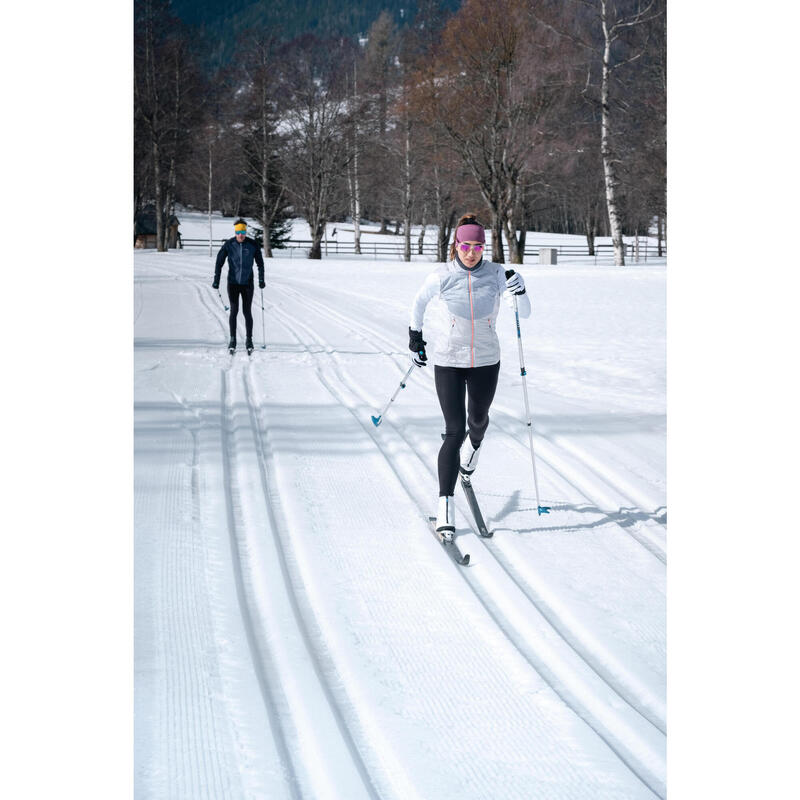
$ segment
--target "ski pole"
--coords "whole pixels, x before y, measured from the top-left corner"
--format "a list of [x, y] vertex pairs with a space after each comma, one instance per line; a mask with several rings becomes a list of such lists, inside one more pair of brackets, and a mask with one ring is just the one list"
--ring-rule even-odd
[[265, 311], [264, 307], [263, 294], [263, 289], [264, 288], [260, 289], [261, 295], [262, 324], [262, 341], [263, 339], [262, 349], [266, 349], [265, 325], [264, 316]]
[[[524, 360], [517, 300], [516, 293], [513, 297], [517, 336], [520, 367], [520, 374], [522, 378], [522, 382], [525, 407], [532, 465], [537, 504], [537, 514], [539, 515], [550, 512], [550, 507], [540, 505], [540, 500], [533, 442], [531, 417], [528, 396], [526, 376], [526, 370], [524, 364]], [[506, 270], [505, 275], [507, 280], [514, 274], [514, 270]]]
[[377, 416], [371, 416], [371, 420], [376, 427], [379, 425], [390, 404], [394, 401], [401, 389], [405, 388], [408, 378], [417, 365], [416, 364], [412, 364], [401, 380], [399, 385], [380, 412]]
[[219, 289], [220, 288], [217, 288], [217, 292], [219, 296], [225, 310], [227, 311], [229, 310], [229, 306], [225, 304], [224, 300]]

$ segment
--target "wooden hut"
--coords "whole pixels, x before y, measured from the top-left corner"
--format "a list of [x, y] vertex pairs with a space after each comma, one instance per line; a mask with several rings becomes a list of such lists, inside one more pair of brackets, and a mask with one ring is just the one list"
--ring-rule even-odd
[[[156, 232], [157, 228], [155, 206], [150, 203], [136, 214], [134, 228], [134, 247], [138, 249], [156, 249]], [[179, 228], [180, 223], [177, 216], [173, 215], [168, 218], [166, 238], [167, 247], [173, 249], [181, 247]]]

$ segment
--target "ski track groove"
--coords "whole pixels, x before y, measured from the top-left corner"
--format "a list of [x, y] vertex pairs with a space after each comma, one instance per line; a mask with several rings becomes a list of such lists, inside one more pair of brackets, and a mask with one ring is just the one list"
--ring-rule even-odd
[[[201, 613], [196, 597], [206, 597], [197, 587], [195, 566], [199, 556], [195, 550], [199, 533], [197, 511], [198, 496], [195, 465], [198, 457], [197, 436], [185, 426], [180, 426], [183, 431], [188, 432], [192, 441], [192, 460], [190, 466], [190, 499], [188, 511], [180, 506], [186, 463], [173, 466], [174, 478], [167, 481], [167, 502], [181, 509], [178, 522], [164, 542], [166, 551], [162, 571], [162, 592], [167, 601], [163, 606], [164, 658], [166, 664], [168, 711], [166, 725], [169, 755], [167, 765], [170, 775], [169, 785], [180, 787], [191, 797], [216, 797], [229, 796], [222, 776], [229, 773], [220, 763], [220, 753], [224, 752], [219, 739], [207, 670], [198, 673], [191, 655], [212, 636], [206, 622], [208, 618], [207, 599]], [[192, 760], [190, 753], [199, 753], [199, 763]], [[199, 777], [199, 786], [194, 782]]]
[[[620, 747], [615, 744], [616, 736], [608, 731], [582, 703], [565, 695], [572, 693], [564, 688], [563, 682], [524, 645], [520, 644], [518, 634], [514, 632], [515, 625], [505, 618], [498, 602], [472, 579], [467, 575], [469, 568], [453, 565], [454, 569], [463, 570], [461, 574], [491, 618], [519, 653], [576, 715], [584, 720], [639, 780], [657, 795], [663, 796], [663, 789], [658, 789], [641, 775], [642, 770], [631, 764], [631, 760], [640, 761], [637, 757], [620, 751]], [[319, 354], [303, 343], [302, 339], [296, 332], [296, 326], [300, 326], [338, 363], [338, 358], [333, 348], [328, 345], [308, 326], [295, 320], [293, 324], [287, 322], [288, 313], [271, 303], [274, 312], [281, 317], [285, 326], [318, 364], [317, 372], [320, 379], [334, 399], [349, 411], [368, 434], [400, 481], [413, 503], [425, 514], [417, 499], [406, 488], [408, 481], [400, 475], [386, 451], [352, 406], [347, 403], [325, 377], [318, 358]], [[647, 724], [652, 725], [651, 721], [624, 696], [619, 694], [593, 667], [591, 662], [555, 627], [555, 633], [608, 688], [643, 718]], [[360, 396], [365, 407], [370, 405], [370, 399], [350, 380], [344, 377], [340, 365], [336, 363], [334, 367], [338, 380], [355, 398]], [[537, 604], [531, 596], [505, 568], [502, 562], [492, 553], [493, 559], [506, 575], [509, 582], [518, 588], [535, 609], [539, 611]], [[422, 464], [428, 473], [432, 474], [430, 466], [403, 434], [393, 427], [396, 432]], [[485, 547], [485, 543], [476, 536], [476, 540]], [[308, 298], [302, 297], [303, 302], [309, 305]], [[348, 329], [354, 327], [349, 320]], [[542, 614], [552, 627], [552, 623]]]
[[208, 290], [200, 285], [194, 284], [198, 297], [202, 304], [209, 314], [220, 326], [224, 335], [229, 335], [229, 328], [224, 321], [219, 318], [219, 313], [227, 313], [224, 308], [218, 303], [214, 303], [213, 309], [208, 299]]
[[[285, 584], [300, 632], [306, 649], [311, 659], [316, 676], [336, 722], [339, 732], [360, 776], [367, 794], [374, 800], [380, 798], [374, 786], [331, 687], [331, 680], [325, 677], [325, 672], [309, 629], [309, 625], [302, 610], [297, 586], [302, 583], [294, 580], [287, 555], [287, 546], [280, 535], [280, 531], [287, 531], [286, 516], [280, 507], [278, 492], [270, 491], [268, 466], [271, 460], [270, 451], [265, 443], [265, 435], [260, 422], [257, 407], [253, 402], [254, 391], [252, 387], [252, 364], [247, 364], [243, 379], [243, 386], [246, 397], [252, 432], [255, 440], [263, 497], [272, 526], [275, 545], [278, 552]], [[336, 683], [345, 683], [337, 672]]]
[[220, 406], [222, 418], [221, 431], [223, 459], [223, 473], [230, 545], [238, 599], [250, 652], [250, 656], [258, 681], [281, 766], [286, 777], [286, 784], [292, 798], [296, 800], [302, 800], [297, 777], [284, 732], [281, 725], [277, 701], [266, 677], [270, 672], [256, 640], [255, 625], [247, 598], [242, 563], [242, 555], [239, 544], [237, 531], [242, 527], [242, 521], [236, 519], [237, 491], [234, 475], [235, 468], [232, 438], [233, 431], [230, 407], [228, 401], [227, 370], [222, 368]]
[[[351, 406], [342, 400], [340, 395], [325, 377], [318, 358], [319, 353], [304, 343], [293, 325], [286, 322], [287, 314], [283, 311], [273, 307], [277, 317], [282, 317], [284, 327], [296, 338], [298, 342], [317, 363], [317, 374], [320, 381], [330, 394], [332, 398], [351, 414], [370, 435], [375, 436], [363, 422], [362, 415], [358, 415]], [[491, 609], [486, 606], [479, 595], [475, 593], [477, 599], [499, 631], [524, 660], [542, 679], [549, 688], [554, 689], [531, 663], [512, 638], [508, 634]], [[392, 460], [386, 453], [381, 445], [376, 441], [377, 448], [413, 503], [421, 510], [422, 505], [407, 488], [408, 481], [400, 474]], [[440, 719], [449, 719], [452, 715], [451, 709], [437, 697], [433, 697], [430, 707], [438, 709]], [[631, 772], [649, 791], [653, 791], [647, 784], [614, 748], [606, 743], [609, 748]], [[476, 780], [485, 781], [485, 777], [476, 766], [468, 763], [463, 768]], [[312, 339], [316, 339], [330, 356], [333, 351], [318, 338], [311, 329], [299, 322], [298, 326], [304, 328]], [[557, 691], [552, 690], [578, 718], [583, 718]], [[504, 707], [509, 716], [513, 715], [514, 708]], [[452, 563], [452, 568], [459, 570], [466, 569]], [[599, 738], [604, 741], [603, 736], [598, 734]], [[347, 383], [340, 377], [341, 383]], [[659, 792], [652, 792], [658, 796]]]
[[[564, 482], [590, 502], [600, 507], [606, 505], [612, 508], [617, 504], [597, 482], [602, 481], [626, 501], [637, 505], [634, 499], [618, 485], [626, 482], [617, 475], [613, 482], [608, 475], [597, 476], [597, 480], [589, 482], [554, 452], [560, 446], [550, 437], [543, 434], [534, 425], [534, 436], [540, 440], [540, 445], [537, 451], [537, 460], [546, 466]], [[383, 341], [389, 349], [377, 349], [376, 354], [385, 355], [394, 361], [395, 353], [390, 340], [374, 328], [341, 314], [317, 299], [310, 299], [292, 287], [280, 282], [276, 282], [286, 292], [301, 298], [306, 305], [316, 307], [318, 313], [342, 325], [349, 330], [360, 328], [367, 340]], [[641, 521], [636, 520], [630, 525], [623, 525], [615, 521], [618, 526], [663, 563], [667, 564], [665, 546], [659, 541], [654, 541], [644, 532], [639, 532], [643, 525]], [[518, 452], [529, 454], [529, 448], [517, 441], [518, 436], [509, 431], [508, 423], [502, 424], [496, 417], [497, 411], [519, 426], [525, 422], [501, 403], [495, 403], [493, 421], [497, 429], [509, 436]], [[596, 474], [593, 465], [583, 460], [578, 452], [572, 452], [585, 470]], [[541, 453], [541, 440], [545, 441], [549, 451], [546, 457]], [[423, 384], [427, 392], [432, 394], [433, 390], [427, 381]]]
[[[580, 645], [581, 639], [550, 605], [543, 601], [539, 594], [531, 583], [520, 575], [495, 542], [481, 538], [477, 540], [495, 559], [511, 580], [577, 655], [626, 703], [663, 734], [667, 733], [665, 715], [653, 710], [650, 703], [640, 699], [641, 693], [627, 685], [627, 681], [614, 675], [614, 670], [605, 665], [599, 657], [593, 654], [592, 648]], [[372, 341], [385, 338], [358, 322], [354, 326], [348, 317], [327, 308], [324, 304], [314, 301], [309, 304], [307, 298], [302, 298], [306, 304], [316, 306], [320, 314], [349, 328], [360, 327]], [[400, 427], [392, 426], [394, 430], [417, 456], [430, 474], [429, 459], [423, 456]], [[523, 445], [519, 445], [504, 424], [496, 424], [499, 430], [506, 434], [525, 456], [530, 451]], [[582, 488], [566, 477], [558, 470], [548, 464], [561, 478], [592, 502], [592, 496], [587, 496]], [[464, 515], [470, 526], [477, 536], [477, 529], [470, 515]], [[633, 538], [652, 553], [649, 542]], [[370, 400], [359, 390], [353, 394], [359, 394], [368, 405]], [[336, 359], [336, 354], [328, 347], [328, 352]], [[631, 531], [617, 523], [627, 534]], [[664, 563], [656, 551], [655, 556]], [[296, 294], [296, 290], [290, 289], [290, 293]], [[320, 345], [325, 346], [323, 342], [317, 338]]]

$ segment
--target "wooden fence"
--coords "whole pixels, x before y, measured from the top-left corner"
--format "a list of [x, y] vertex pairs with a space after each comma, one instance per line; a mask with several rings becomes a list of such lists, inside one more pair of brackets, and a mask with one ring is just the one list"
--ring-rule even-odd
[[[524, 256], [528, 263], [538, 263], [540, 248], [556, 249], [558, 261], [579, 261], [593, 263], [613, 263], [614, 259], [613, 244], [595, 244], [595, 254], [589, 254], [588, 245], [555, 245], [543, 244], [525, 247]], [[374, 258], [390, 256], [403, 257], [405, 245], [401, 242], [362, 242], [360, 256], [366, 258]], [[306, 258], [311, 246], [311, 240], [292, 239], [286, 241], [284, 247], [274, 251], [277, 256]], [[334, 238], [320, 244], [323, 258], [327, 255], [356, 255], [354, 242], [338, 242]], [[659, 256], [657, 245], [643, 241], [639, 244], [638, 253], [640, 263]], [[411, 253], [412, 257], [421, 255], [436, 256], [436, 243], [424, 241], [421, 252], [417, 242], [412, 242]], [[209, 239], [191, 239], [181, 238], [182, 248], [202, 249], [209, 250]], [[637, 255], [633, 242], [626, 242], [626, 261], [633, 261]], [[212, 249], [216, 252], [226, 239], [212, 241]], [[666, 246], [662, 244], [662, 256], [666, 256]]]

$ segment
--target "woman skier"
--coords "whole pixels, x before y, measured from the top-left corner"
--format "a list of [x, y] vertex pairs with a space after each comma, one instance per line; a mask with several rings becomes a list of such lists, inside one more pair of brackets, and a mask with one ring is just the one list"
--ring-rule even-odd
[[[423, 319], [428, 302], [438, 296], [448, 317], [446, 324], [447, 334], [439, 341], [433, 355], [435, 385], [445, 424], [444, 440], [438, 454], [439, 497], [436, 530], [443, 541], [452, 541], [455, 531], [453, 496], [458, 474], [472, 475], [477, 465], [480, 449], [489, 421], [488, 413], [496, 390], [500, 364], [500, 347], [495, 328], [500, 299], [503, 294], [513, 303], [513, 295], [517, 295], [520, 318], [530, 317], [531, 307], [522, 276], [516, 271], [507, 280], [503, 266], [483, 259], [485, 232], [475, 215], [470, 213], [459, 220], [450, 250], [450, 261], [428, 276], [412, 302], [409, 330], [409, 348], [418, 367], [426, 367], [427, 357], [422, 331]], [[463, 441], [465, 450], [458, 459]]]

